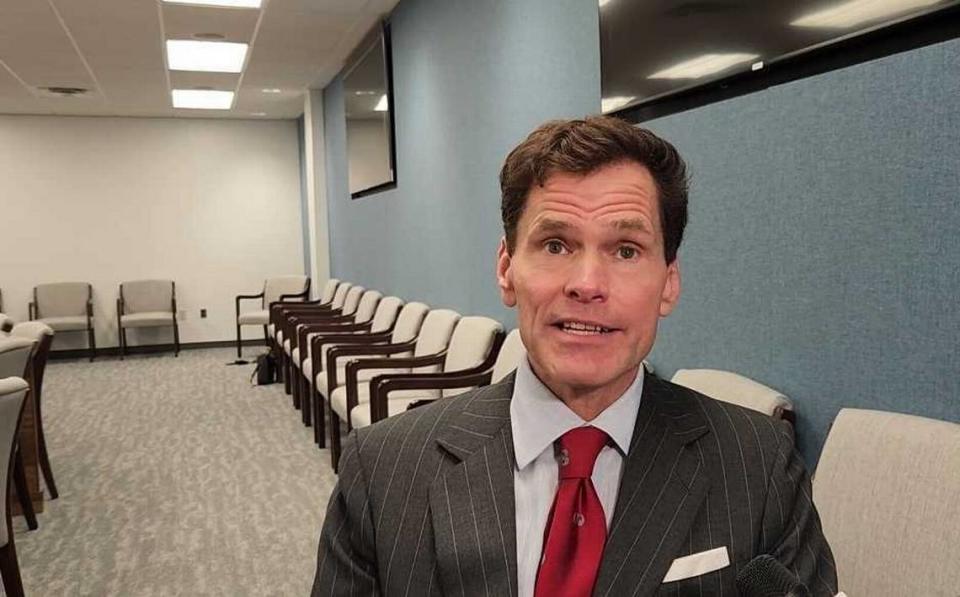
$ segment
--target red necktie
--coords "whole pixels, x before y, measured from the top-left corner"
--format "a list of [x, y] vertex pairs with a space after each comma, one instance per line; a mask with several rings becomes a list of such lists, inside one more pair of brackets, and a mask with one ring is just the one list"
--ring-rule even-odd
[[592, 473], [597, 456], [608, 440], [607, 433], [597, 428], [588, 426], [573, 429], [559, 438], [559, 484], [547, 526], [542, 559], [535, 586], [535, 597], [587, 597], [591, 595], [599, 568], [606, 537], [606, 521], [603, 508], [591, 479]]

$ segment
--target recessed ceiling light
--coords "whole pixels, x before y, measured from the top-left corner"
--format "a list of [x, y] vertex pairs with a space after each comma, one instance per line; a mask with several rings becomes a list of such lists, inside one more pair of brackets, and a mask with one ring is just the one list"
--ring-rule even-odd
[[599, 7], [601, 7], [601, 8], [608, 4], [611, 0], [599, 0]]
[[166, 40], [168, 65], [170, 70], [183, 71], [218, 72], [237, 73], [242, 71], [244, 61], [249, 44], [240, 43], [185, 40]]
[[182, 4], [208, 6], [230, 7], [241, 8], [260, 8], [262, 0], [164, 0], [164, 2], [172, 4]]
[[936, 4], [943, 0], [852, 0], [828, 9], [809, 14], [791, 22], [791, 26], [802, 27], [827, 28], [850, 28], [871, 21], [891, 16], [911, 10]]
[[230, 109], [233, 102], [234, 92], [230, 91], [183, 89], [173, 89], [172, 94], [173, 108], [206, 109], [218, 109], [223, 110]]
[[374, 111], [385, 112], [389, 109], [387, 96], [385, 94], [381, 96], [378, 102], [374, 108]]
[[723, 71], [737, 64], [754, 60], [760, 56], [756, 54], [738, 53], [713, 53], [703, 55], [693, 59], [685, 61], [663, 70], [657, 72], [649, 76], [650, 79], [686, 79], [699, 78]]
[[268, 115], [265, 113], [267, 112], [252, 112], [251, 115], [254, 116], [260, 116], [260, 117]]
[[209, 41], [216, 40], [225, 40], [225, 35], [219, 33], [211, 32], [202, 32], [193, 34], [192, 37], [199, 40], [205, 40]]
[[282, 90], [279, 88], [263, 88], [262, 91], [264, 93], [270, 93], [277, 94], [281, 93]]
[[378, 93], [377, 91], [363, 90], [358, 90], [353, 93], [357, 96], [368, 96], [377, 95]]

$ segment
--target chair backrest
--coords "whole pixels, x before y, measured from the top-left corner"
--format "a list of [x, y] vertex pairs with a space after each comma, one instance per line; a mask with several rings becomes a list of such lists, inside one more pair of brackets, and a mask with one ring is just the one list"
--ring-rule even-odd
[[[290, 275], [270, 278], [265, 281], [264, 287], [263, 308], [266, 309], [272, 303], [280, 300], [281, 295], [288, 294], [299, 294], [305, 291], [309, 283], [309, 278], [304, 275]], [[302, 299], [287, 299], [290, 300], [304, 300]]]
[[366, 290], [361, 296], [354, 315], [354, 321], [357, 323], [365, 323], [371, 321], [383, 294], [375, 290]]
[[88, 302], [92, 296], [92, 288], [90, 284], [85, 282], [62, 282], [37, 285], [34, 289], [34, 299], [36, 306], [38, 318], [51, 317], [86, 316]]
[[784, 411], [793, 411], [793, 406], [789, 399], [779, 391], [732, 372], [712, 369], [681, 369], [676, 372], [671, 381], [676, 384], [684, 386], [718, 400], [738, 405], [773, 416], [780, 417]]
[[513, 329], [506, 337], [494, 365], [491, 379], [491, 383], [497, 383], [501, 381], [518, 367], [522, 358], [525, 358], [526, 351], [521, 338], [519, 329]]
[[839, 577], [839, 588], [850, 595], [898, 596], [905, 595], [956, 595], [960, 584], [960, 424], [901, 414], [870, 410], [842, 409], [834, 421], [820, 457], [813, 483], [813, 492], [825, 534], [835, 558]]
[[345, 282], [338, 285], [331, 301], [331, 308], [338, 309], [343, 307], [347, 296], [347, 294], [353, 285], [347, 282]]
[[124, 304], [124, 314], [130, 314], [144, 312], [172, 312], [172, 301], [175, 291], [175, 283], [170, 280], [138, 280], [123, 282], [120, 286], [120, 291]]
[[[443, 372], [453, 372], [467, 370], [481, 365], [490, 353], [498, 333], [503, 331], [502, 325], [497, 321], [487, 317], [475, 316], [460, 317], [450, 338], [448, 348], [443, 367]], [[455, 395], [468, 390], [466, 388], [443, 390], [442, 395], [447, 396]]]
[[[414, 349], [414, 356], [423, 356], [438, 353], [447, 349], [454, 330], [461, 317], [460, 313], [447, 309], [436, 309], [430, 311], [423, 320]], [[440, 365], [430, 365], [413, 369], [414, 372], [435, 372], [440, 370]]]
[[11, 377], [28, 377], [27, 370], [30, 358], [37, 344], [36, 341], [21, 337], [8, 336], [0, 338], [0, 378]]
[[394, 296], [388, 296], [380, 300], [372, 319], [371, 326], [371, 332], [375, 333], [382, 332], [389, 330], [396, 320], [404, 301], [398, 297]]
[[344, 300], [341, 313], [344, 315], [354, 315], [358, 308], [360, 300], [366, 289], [361, 286], [353, 286], [347, 293]]
[[8, 514], [6, 510], [8, 501], [9, 485], [13, 459], [13, 449], [20, 421], [27, 392], [29, 388], [27, 382], [17, 376], [0, 379], [0, 489], [4, 492], [3, 497], [0, 501], [0, 517], [0, 547], [6, 546], [9, 542], [7, 523]]
[[430, 310], [429, 306], [420, 302], [410, 302], [403, 306], [398, 314], [396, 324], [391, 335], [390, 343], [402, 343], [412, 341], [417, 337], [425, 317]]
[[330, 278], [326, 283], [320, 296], [321, 303], [328, 303], [332, 301], [338, 286], [340, 284], [340, 280], [335, 278]]

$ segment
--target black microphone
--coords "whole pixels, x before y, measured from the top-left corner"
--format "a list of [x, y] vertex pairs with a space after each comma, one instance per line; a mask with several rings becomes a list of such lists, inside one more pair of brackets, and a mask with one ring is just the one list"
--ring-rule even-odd
[[736, 585], [742, 597], [811, 597], [810, 590], [776, 559], [769, 555], [760, 555], [751, 560], [748, 564], [741, 569], [736, 578]]

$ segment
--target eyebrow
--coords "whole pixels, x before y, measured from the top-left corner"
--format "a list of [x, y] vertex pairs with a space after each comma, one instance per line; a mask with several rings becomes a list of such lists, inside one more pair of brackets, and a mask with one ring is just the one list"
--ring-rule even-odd
[[632, 218], [628, 219], [618, 220], [611, 224], [612, 227], [621, 231], [636, 231], [651, 234], [652, 232], [646, 221], [639, 218]]
[[559, 220], [548, 218], [544, 218], [537, 223], [534, 229], [538, 231], [547, 233], [560, 232], [569, 229], [570, 225], [566, 222]]

